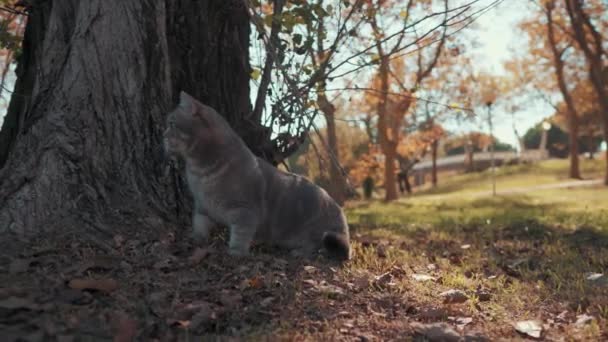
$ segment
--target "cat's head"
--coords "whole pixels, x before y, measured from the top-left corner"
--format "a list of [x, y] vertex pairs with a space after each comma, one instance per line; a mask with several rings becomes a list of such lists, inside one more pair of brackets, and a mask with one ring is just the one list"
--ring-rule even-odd
[[217, 145], [226, 138], [221, 135], [225, 134], [222, 119], [217, 112], [210, 107], [202, 104], [186, 93], [182, 91], [180, 94], [180, 101], [177, 107], [167, 115], [166, 123], [167, 127], [164, 133], [164, 146], [167, 154], [186, 158]]

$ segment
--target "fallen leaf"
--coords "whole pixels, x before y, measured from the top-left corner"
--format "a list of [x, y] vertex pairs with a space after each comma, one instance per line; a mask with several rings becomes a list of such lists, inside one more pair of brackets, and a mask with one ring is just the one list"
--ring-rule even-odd
[[569, 312], [568, 310], [565, 310], [563, 311], [555, 317], [556, 321], [563, 323], [567, 323], [568, 321], [567, 317]]
[[116, 247], [120, 247], [124, 244], [125, 240], [125, 238], [121, 235], [115, 235], [113, 238], [114, 242], [116, 246]]
[[208, 248], [203, 248], [197, 247], [189, 258], [189, 261], [191, 265], [195, 265], [199, 263], [211, 253], [211, 250]]
[[353, 280], [353, 285], [356, 290], [361, 290], [366, 289], [369, 287], [370, 281], [370, 277], [367, 275], [361, 275]]
[[475, 294], [479, 300], [480, 301], [489, 301], [491, 298], [491, 293], [487, 290], [480, 287], [478, 287], [475, 293]]
[[392, 266], [390, 271], [389, 271], [392, 276], [399, 278], [404, 276], [407, 274], [405, 270], [403, 268], [396, 265], [395, 265], [393, 266]]
[[418, 316], [420, 319], [433, 321], [446, 318], [448, 316], [448, 312], [443, 308], [426, 308], [421, 310]]
[[311, 279], [307, 279], [303, 280], [303, 282], [305, 285], [312, 286], [312, 287], [317, 286], [318, 283], [315, 280]]
[[329, 284], [325, 284], [321, 285], [321, 284], [316, 287], [318, 292], [325, 294], [331, 298], [336, 298], [336, 297], [345, 295], [345, 291], [341, 288], [337, 286]]
[[121, 313], [118, 318], [116, 332], [113, 341], [116, 342], [129, 342], [134, 340], [137, 333], [137, 322], [129, 317], [125, 314]]
[[576, 315], [577, 319], [575, 323], [576, 326], [580, 327], [592, 322], [592, 321], [596, 319], [592, 316], [586, 314], [582, 314], [580, 315]]
[[32, 261], [31, 259], [15, 259], [10, 263], [9, 268], [9, 273], [12, 274], [16, 274], [23, 273], [27, 271]]
[[72, 279], [68, 284], [69, 288], [80, 290], [96, 290], [104, 292], [112, 292], [118, 288], [118, 282], [115, 280], [110, 278], [100, 279], [93, 279], [90, 278], [86, 279]]
[[448, 257], [449, 262], [455, 265], [459, 265], [462, 264], [462, 255], [457, 253], [451, 253]]
[[98, 269], [103, 270], [110, 270], [116, 268], [120, 265], [120, 259], [115, 257], [110, 256], [106, 256], [100, 255], [102, 256], [95, 256], [93, 257], [81, 266], [80, 266], [78, 270], [80, 274], [88, 270]]
[[455, 289], [453, 289], [440, 293], [440, 296], [444, 298], [443, 302], [447, 304], [462, 303], [466, 302], [468, 298], [468, 297], [464, 291]]
[[589, 273], [586, 275], [586, 279], [590, 281], [595, 281], [604, 277], [604, 274], [600, 273]]
[[391, 272], [387, 272], [383, 274], [375, 277], [374, 282], [375, 285], [382, 288], [395, 285], [392, 280], [393, 280], [393, 276], [392, 276]]
[[303, 269], [308, 273], [312, 273], [316, 271], [316, 267], [312, 266], [304, 266]]
[[434, 341], [455, 342], [460, 340], [461, 336], [453, 329], [446, 323], [440, 323], [424, 324], [416, 322], [410, 324], [411, 326], [417, 334], [422, 335], [430, 341]]
[[429, 264], [425, 267], [430, 271], [434, 271], [438, 269], [437, 268], [436, 264], [431, 264], [433, 263]]
[[211, 306], [211, 304], [205, 301], [193, 301], [195, 302], [184, 303], [180, 303], [175, 305], [175, 309], [178, 314], [178, 319], [182, 320], [191, 318], [195, 313], [205, 309], [206, 308]]
[[514, 327], [519, 333], [535, 338], [540, 338], [542, 334], [542, 327], [540, 322], [533, 320], [529, 320], [527, 321], [520, 321], [516, 323]]
[[463, 330], [465, 326], [471, 323], [472, 323], [473, 319], [472, 317], [459, 317], [454, 320], [456, 325], [457, 325], [457, 329], [462, 330]]
[[601, 273], [591, 273], [587, 274], [586, 279], [592, 283], [592, 284], [597, 286], [608, 287], [608, 278], [605, 274]]
[[274, 299], [274, 297], [267, 297], [260, 302], [260, 306], [265, 307], [269, 306], [272, 302]]
[[420, 282], [427, 281], [435, 281], [436, 279], [436, 278], [429, 275], [421, 274], [412, 274], [412, 278], [416, 281], [422, 281]]
[[265, 281], [264, 283], [264, 278], [261, 276], [254, 276], [248, 280], [248, 284], [250, 288], [257, 289], [264, 287]]
[[166, 246], [171, 244], [175, 242], [176, 241], [175, 234], [172, 232], [168, 232], [168, 233], [161, 235], [160, 239], [159, 237], [159, 242], [164, 245]]
[[190, 320], [175, 320], [170, 323], [171, 326], [175, 326], [186, 329], [187, 328], [190, 326]]
[[384, 245], [377, 245], [376, 248], [377, 256], [380, 258], [385, 258], [387, 257], [387, 253], [386, 248]]

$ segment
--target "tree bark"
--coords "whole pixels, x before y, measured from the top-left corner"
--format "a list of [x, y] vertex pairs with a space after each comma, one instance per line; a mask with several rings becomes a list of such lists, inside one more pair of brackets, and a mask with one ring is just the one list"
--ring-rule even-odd
[[345, 180], [340, 171], [339, 164], [340, 161], [339, 154], [335, 118], [335, 114], [336, 108], [327, 98], [325, 94], [319, 93], [317, 100], [320, 109], [323, 113], [327, 124], [327, 137], [329, 160], [329, 171], [330, 183], [329, 194], [341, 207], [345, 201], [345, 191], [346, 187]]
[[588, 150], [588, 158], [589, 160], [593, 160], [594, 158], [594, 137], [593, 132], [590, 128], [587, 138]]
[[546, 5], [547, 29], [549, 45], [552, 52], [556, 77], [559, 88], [567, 107], [567, 118], [569, 134], [569, 156], [570, 160], [569, 177], [576, 179], [581, 179], [579, 164], [578, 133], [578, 113], [566, 84], [564, 73], [564, 62], [562, 56], [565, 50], [559, 51], [558, 49], [553, 26], [553, 15], [554, 3], [549, 1]]
[[438, 182], [437, 173], [437, 157], [438, 143], [438, 139], [433, 140], [433, 141], [431, 145], [432, 151], [432, 187], [436, 187]]
[[[378, 133], [379, 143], [385, 158], [385, 173], [384, 177], [385, 195], [385, 201], [397, 200], [398, 196], [396, 185], [395, 168], [396, 150], [397, 146], [396, 137], [397, 132], [393, 126], [389, 125], [389, 115], [391, 115], [387, 109], [389, 100], [388, 98], [389, 84], [389, 56], [383, 56], [382, 49], [379, 47], [381, 58], [379, 72], [381, 82], [380, 97], [377, 110], [378, 114]], [[392, 137], [389, 136], [389, 129], [393, 132]]]
[[388, 146], [388, 148], [384, 149], [385, 161], [385, 200], [388, 201], [394, 200], [398, 198], [396, 179], [395, 170], [395, 162], [397, 153], [396, 150], [396, 145], [391, 142]]
[[7, 115], [7, 123], [0, 133], [3, 148], [0, 156], [0, 231], [8, 230], [20, 233], [34, 233], [55, 228], [82, 227], [83, 223], [109, 233], [108, 228], [143, 222], [150, 227], [161, 227], [165, 222], [185, 220], [190, 214], [190, 200], [179, 171], [166, 160], [162, 147], [162, 135], [166, 113], [175, 105], [180, 90], [185, 90], [223, 113], [250, 146], [257, 146], [264, 137], [254, 126], [257, 119], [250, 117], [248, 48], [249, 24], [246, 10], [239, 1], [160, 1], [56, 0], [35, 3], [28, 21], [17, 71], [18, 78]]
[[[604, 64], [602, 59], [605, 57], [604, 44], [604, 39], [601, 32], [595, 26], [583, 8], [583, 2], [576, 0], [566, 0], [566, 8], [574, 33], [574, 37], [585, 56], [589, 71], [589, 78], [594, 89], [597, 95], [601, 111], [600, 117], [603, 123], [604, 139], [608, 144], [608, 80], [604, 71]], [[607, 153], [607, 166], [605, 170], [604, 182], [608, 187], [608, 151]]]
[[605, 119], [603, 123], [603, 132], [604, 140], [606, 144], [606, 149], [604, 158], [606, 165], [606, 171], [604, 175], [604, 185], [608, 186], [608, 119]]
[[470, 142], [470, 138], [469, 137], [469, 141], [465, 142], [464, 148], [465, 152], [465, 166], [466, 172], [473, 172], [475, 171], [474, 158], [474, 150], [475, 146]]

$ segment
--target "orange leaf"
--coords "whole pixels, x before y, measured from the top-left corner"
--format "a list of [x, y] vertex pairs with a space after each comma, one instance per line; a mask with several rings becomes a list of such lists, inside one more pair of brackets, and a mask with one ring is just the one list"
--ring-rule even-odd
[[113, 279], [108, 278], [106, 279], [72, 279], [68, 284], [69, 288], [80, 290], [96, 290], [104, 292], [112, 292], [118, 288], [118, 282]]

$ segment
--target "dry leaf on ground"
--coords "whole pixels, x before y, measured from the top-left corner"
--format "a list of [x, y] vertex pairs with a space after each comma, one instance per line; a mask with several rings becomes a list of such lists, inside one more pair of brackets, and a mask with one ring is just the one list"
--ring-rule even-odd
[[446, 323], [442, 323], [424, 324], [415, 322], [415, 323], [410, 324], [416, 333], [425, 337], [430, 341], [455, 342], [460, 340], [461, 336], [452, 328]]
[[453, 289], [440, 293], [440, 296], [444, 298], [443, 302], [447, 304], [462, 303], [466, 302], [468, 298], [468, 297], [464, 291], [455, 289]]
[[112, 292], [118, 288], [118, 282], [115, 280], [110, 278], [102, 279], [94, 279], [88, 278], [90, 279], [72, 279], [68, 284], [69, 288], [80, 290], [96, 290], [104, 292]]
[[190, 264], [194, 265], [199, 263], [211, 253], [211, 250], [208, 248], [203, 248], [197, 247], [189, 258], [189, 260]]
[[522, 334], [535, 338], [540, 338], [542, 334], [542, 326], [539, 321], [531, 320], [526, 321], [521, 321], [517, 322], [514, 326], [517, 331]]

